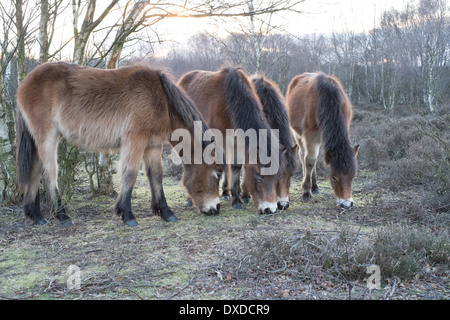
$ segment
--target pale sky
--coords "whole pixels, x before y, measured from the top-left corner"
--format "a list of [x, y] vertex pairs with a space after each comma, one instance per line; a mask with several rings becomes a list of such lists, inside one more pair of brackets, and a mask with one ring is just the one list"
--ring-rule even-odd
[[[301, 14], [289, 12], [277, 13], [271, 20], [272, 24], [292, 34], [314, 34], [347, 31], [367, 31], [373, 28], [374, 18], [378, 21], [382, 12], [393, 7], [402, 10], [407, 0], [307, 0], [297, 8], [305, 12]], [[158, 22], [154, 28], [161, 38], [170, 42], [165, 44], [160, 49], [165, 50], [174, 43], [182, 43], [195, 33], [205, 31], [215, 32], [222, 36], [226, 35], [225, 29], [232, 31], [237, 31], [233, 24], [233, 19], [223, 20], [219, 22], [210, 18], [168, 18]], [[70, 8], [65, 13], [64, 18], [59, 20], [54, 45], [58, 48], [73, 36], [72, 21], [72, 14]], [[99, 15], [103, 10], [102, 5], [106, 6], [107, 2], [101, 1], [95, 14]], [[112, 13], [104, 25], [112, 25], [116, 19]], [[71, 43], [65, 48], [64, 52], [73, 52], [73, 44]], [[154, 41], [155, 36], [154, 32], [148, 32]], [[96, 36], [101, 40], [101, 32]]]
[[[404, 7], [406, 0], [306, 0], [304, 3], [299, 5], [299, 9], [305, 12], [302, 14], [289, 12], [279, 13], [272, 19], [272, 23], [292, 34], [302, 34], [327, 33], [345, 31], [366, 31], [373, 28], [375, 17], [377, 24], [381, 13], [393, 7], [400, 10]], [[206, 30], [211, 31], [216, 31], [217, 26], [211, 23], [209, 18], [203, 19], [169, 19], [161, 21], [158, 25], [157, 30], [163, 34], [176, 41], [186, 39], [192, 34]], [[231, 30], [232, 26], [221, 23], [219, 28], [224, 26]]]

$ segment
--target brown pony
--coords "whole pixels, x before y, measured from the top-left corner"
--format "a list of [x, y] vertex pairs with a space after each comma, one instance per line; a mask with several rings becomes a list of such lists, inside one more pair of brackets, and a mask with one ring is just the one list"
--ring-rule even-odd
[[270, 80], [263, 75], [252, 76], [252, 80], [263, 107], [264, 114], [271, 128], [279, 130], [279, 141], [282, 146], [282, 152], [281, 156], [285, 158], [286, 168], [285, 173], [278, 182], [277, 187], [277, 202], [279, 210], [289, 209], [289, 196], [290, 178], [298, 170], [299, 162], [298, 154], [299, 148], [295, 142], [295, 138], [291, 130], [284, 97], [276, 83]]
[[[24, 214], [38, 224], [46, 224], [47, 220], [41, 215], [39, 201], [39, 183], [41, 171], [51, 196], [54, 213], [64, 226], [73, 226], [72, 222], [61, 203], [57, 181], [57, 151], [60, 138], [64, 137], [68, 142], [88, 150], [120, 150], [121, 188], [114, 210], [128, 226], [136, 226], [137, 222], [131, 210], [131, 201], [132, 189], [136, 179], [142, 158], [145, 164], [145, 170], [152, 192], [152, 211], [167, 221], [178, 220], [167, 204], [163, 189], [162, 145], [169, 140], [172, 131], [178, 128], [185, 128], [193, 132], [194, 121], [201, 121], [205, 132], [207, 128], [195, 106], [175, 84], [165, 72], [142, 66], [133, 66], [110, 70], [97, 69], [59, 62], [44, 64], [34, 69], [26, 78], [18, 89], [17, 128], [17, 167], [19, 184], [24, 188]], [[184, 174], [183, 183], [198, 207], [202, 210], [218, 210], [209, 206], [218, 199], [218, 193], [213, 193], [219, 183], [213, 173], [222, 168], [204, 165], [184, 165]], [[207, 191], [198, 193], [198, 189]], [[208, 202], [208, 208], [202, 206]]]
[[305, 201], [311, 200], [311, 193], [319, 193], [316, 178], [316, 161], [321, 143], [323, 143], [325, 163], [330, 166], [330, 182], [333, 188], [336, 199], [338, 205], [344, 208], [349, 208], [353, 206], [352, 189], [352, 181], [357, 171], [357, 156], [359, 145], [353, 147], [350, 142], [349, 133], [352, 117], [353, 107], [340, 81], [335, 77], [320, 73], [305, 73], [294, 78], [289, 85], [287, 93], [287, 103], [291, 126], [295, 132], [301, 149], [301, 158], [303, 169], [302, 196]]
[[[241, 69], [233, 67], [224, 67], [216, 72], [204, 71], [192, 71], [185, 74], [181, 77], [178, 83], [195, 103], [203, 118], [209, 127], [220, 131], [223, 137], [226, 137], [226, 146], [225, 150], [227, 165], [223, 169], [227, 171], [222, 186], [224, 199], [229, 198], [230, 187], [228, 183], [228, 174], [231, 169], [231, 186], [232, 206], [236, 209], [242, 209], [240, 178], [242, 163], [239, 164], [236, 160], [237, 153], [235, 141], [235, 136], [230, 137], [227, 133], [228, 130], [242, 129], [246, 133], [248, 129], [253, 129], [258, 133], [260, 129], [269, 132], [265, 147], [268, 151], [271, 144], [270, 127], [263, 114], [262, 107], [252, 82], [249, 78]], [[251, 196], [260, 213], [270, 214], [277, 211], [277, 194], [276, 189], [278, 181], [285, 171], [285, 163], [276, 158], [278, 169], [276, 174], [262, 175], [263, 165], [258, 157], [257, 163], [250, 163], [248, 159], [249, 149], [245, 149], [244, 175], [243, 179], [247, 194]], [[258, 145], [258, 149], [264, 146]]]

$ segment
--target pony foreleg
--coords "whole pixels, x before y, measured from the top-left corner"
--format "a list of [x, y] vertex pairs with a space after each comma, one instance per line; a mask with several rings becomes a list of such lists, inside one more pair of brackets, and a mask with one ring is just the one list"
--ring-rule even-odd
[[241, 186], [242, 191], [241, 194], [241, 199], [243, 203], [250, 203], [251, 201], [251, 197], [246, 184], [245, 181], [246, 181], [245, 176], [245, 169], [243, 169], [243, 178], [242, 180], [243, 182]]
[[121, 217], [123, 222], [130, 227], [134, 227], [138, 225], [134, 215], [131, 210], [131, 204], [132, 190], [137, 177], [138, 171], [131, 170], [127, 170], [122, 176], [121, 189], [115, 207], [115, 211], [117, 215]]
[[123, 222], [130, 227], [136, 227], [138, 224], [131, 210], [131, 204], [132, 190], [136, 180], [146, 141], [145, 139], [141, 139], [141, 143], [137, 143], [140, 139], [136, 136], [134, 143], [129, 141], [123, 144], [120, 151], [120, 163], [121, 181], [120, 192], [115, 207], [116, 214], [121, 217]]
[[231, 165], [232, 186], [231, 187], [232, 203], [232, 207], [235, 209], [243, 209], [242, 202], [240, 198], [240, 179], [241, 165]]
[[223, 171], [222, 194], [222, 199], [227, 200], [231, 199], [230, 198], [230, 194], [229, 177], [230, 172], [228, 163], [223, 166]]
[[151, 205], [153, 213], [162, 217], [166, 221], [170, 222], [174, 222], [178, 220], [167, 204], [163, 188], [162, 177], [163, 179], [162, 151], [162, 145], [157, 147], [151, 147], [147, 148], [144, 154], [144, 158], [145, 168], [148, 180], [150, 185], [152, 197], [152, 201]]
[[318, 194], [320, 193], [319, 188], [317, 184], [316, 170], [316, 166], [318, 165], [315, 164], [312, 171], [311, 180], [311, 190], [312, 194]]

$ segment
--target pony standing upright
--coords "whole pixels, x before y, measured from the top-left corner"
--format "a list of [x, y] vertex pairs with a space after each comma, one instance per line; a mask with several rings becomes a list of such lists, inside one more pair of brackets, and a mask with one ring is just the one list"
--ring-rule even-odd
[[285, 172], [278, 182], [277, 187], [277, 204], [279, 210], [289, 209], [289, 196], [290, 180], [293, 174], [297, 171], [299, 163], [298, 156], [299, 147], [296, 143], [290, 125], [285, 100], [277, 84], [263, 75], [257, 75], [252, 77], [258, 97], [260, 98], [263, 108], [264, 114], [271, 128], [279, 130], [279, 138], [280, 144], [285, 147], [281, 151], [281, 157], [285, 158], [286, 168]]
[[[44, 64], [34, 69], [19, 86], [17, 98], [18, 104], [16, 121], [17, 129], [17, 167], [19, 184], [24, 188], [24, 214], [38, 224], [46, 224], [47, 220], [41, 215], [39, 200], [39, 180], [42, 173], [52, 200], [53, 210], [57, 218], [66, 226], [71, 226], [72, 222], [61, 203], [57, 180], [58, 173], [57, 158], [58, 144], [62, 136], [72, 144], [88, 150], [96, 151], [105, 150], [120, 150], [120, 162], [121, 182], [120, 191], [114, 210], [128, 226], [136, 226], [137, 222], [131, 210], [132, 189], [136, 179], [142, 158], [144, 161], [146, 174], [151, 188], [152, 198], [151, 210], [167, 221], [177, 221], [176, 217], [167, 204], [162, 185], [163, 170], [162, 161], [162, 145], [169, 140], [173, 129], [182, 128], [194, 132], [194, 122], [201, 121], [204, 133], [207, 128], [194, 104], [176, 85], [165, 72], [142, 66], [124, 67], [112, 70], [98, 69], [60, 62]], [[184, 175], [183, 182], [197, 207], [204, 211], [219, 211], [217, 207], [211, 208], [211, 203], [218, 203], [218, 193], [214, 193], [219, 180], [214, 178], [218, 166], [198, 165], [184, 165]]]
[[352, 182], [357, 172], [357, 156], [359, 145], [353, 147], [350, 140], [349, 133], [352, 119], [353, 107], [340, 81], [335, 77], [319, 72], [317, 73], [305, 73], [294, 78], [289, 85], [287, 93], [287, 103], [291, 126], [295, 132], [301, 149], [301, 159], [303, 167], [302, 196], [305, 201], [312, 200], [312, 193], [319, 193], [316, 178], [316, 160], [320, 149], [320, 145], [323, 144], [325, 164], [330, 167], [330, 182], [335, 194], [337, 205], [346, 208], [353, 207]]
[[[227, 160], [226, 170], [227, 176], [231, 169], [231, 188], [228, 184], [228, 177], [224, 179], [223, 188], [223, 197], [227, 198], [231, 189], [232, 203], [233, 208], [242, 209], [240, 177], [241, 168], [244, 167], [244, 174], [243, 183], [246, 187], [246, 196], [251, 196], [254, 204], [261, 213], [269, 214], [277, 211], [277, 194], [276, 189], [279, 179], [285, 174], [286, 164], [283, 157], [273, 156], [270, 165], [278, 168], [273, 174], [262, 174], [268, 164], [262, 163], [260, 156], [254, 164], [248, 159], [252, 151], [247, 148], [243, 151], [237, 148], [236, 136], [226, 134], [230, 131], [250, 133], [254, 132], [257, 138], [261, 138], [262, 133], [266, 133], [267, 140], [256, 139], [258, 144], [253, 150], [262, 148], [274, 154], [280, 155], [280, 144], [272, 151], [271, 128], [265, 118], [260, 101], [250, 78], [240, 68], [232, 67], [225, 67], [215, 72], [205, 71], [192, 71], [185, 74], [181, 77], [178, 83], [187, 93], [194, 102], [208, 126], [212, 129], [219, 130], [222, 136], [227, 138], [225, 151]], [[245, 156], [245, 164], [236, 160], [238, 156]]]

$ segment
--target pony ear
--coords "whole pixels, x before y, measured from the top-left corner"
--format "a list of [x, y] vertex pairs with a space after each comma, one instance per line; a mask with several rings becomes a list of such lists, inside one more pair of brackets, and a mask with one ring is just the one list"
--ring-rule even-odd
[[358, 155], [358, 153], [360, 146], [359, 144], [354, 147], [355, 153], [355, 157], [359, 156]]
[[332, 161], [334, 157], [334, 155], [333, 151], [329, 150], [326, 152], [325, 159], [326, 164], [330, 164]]

